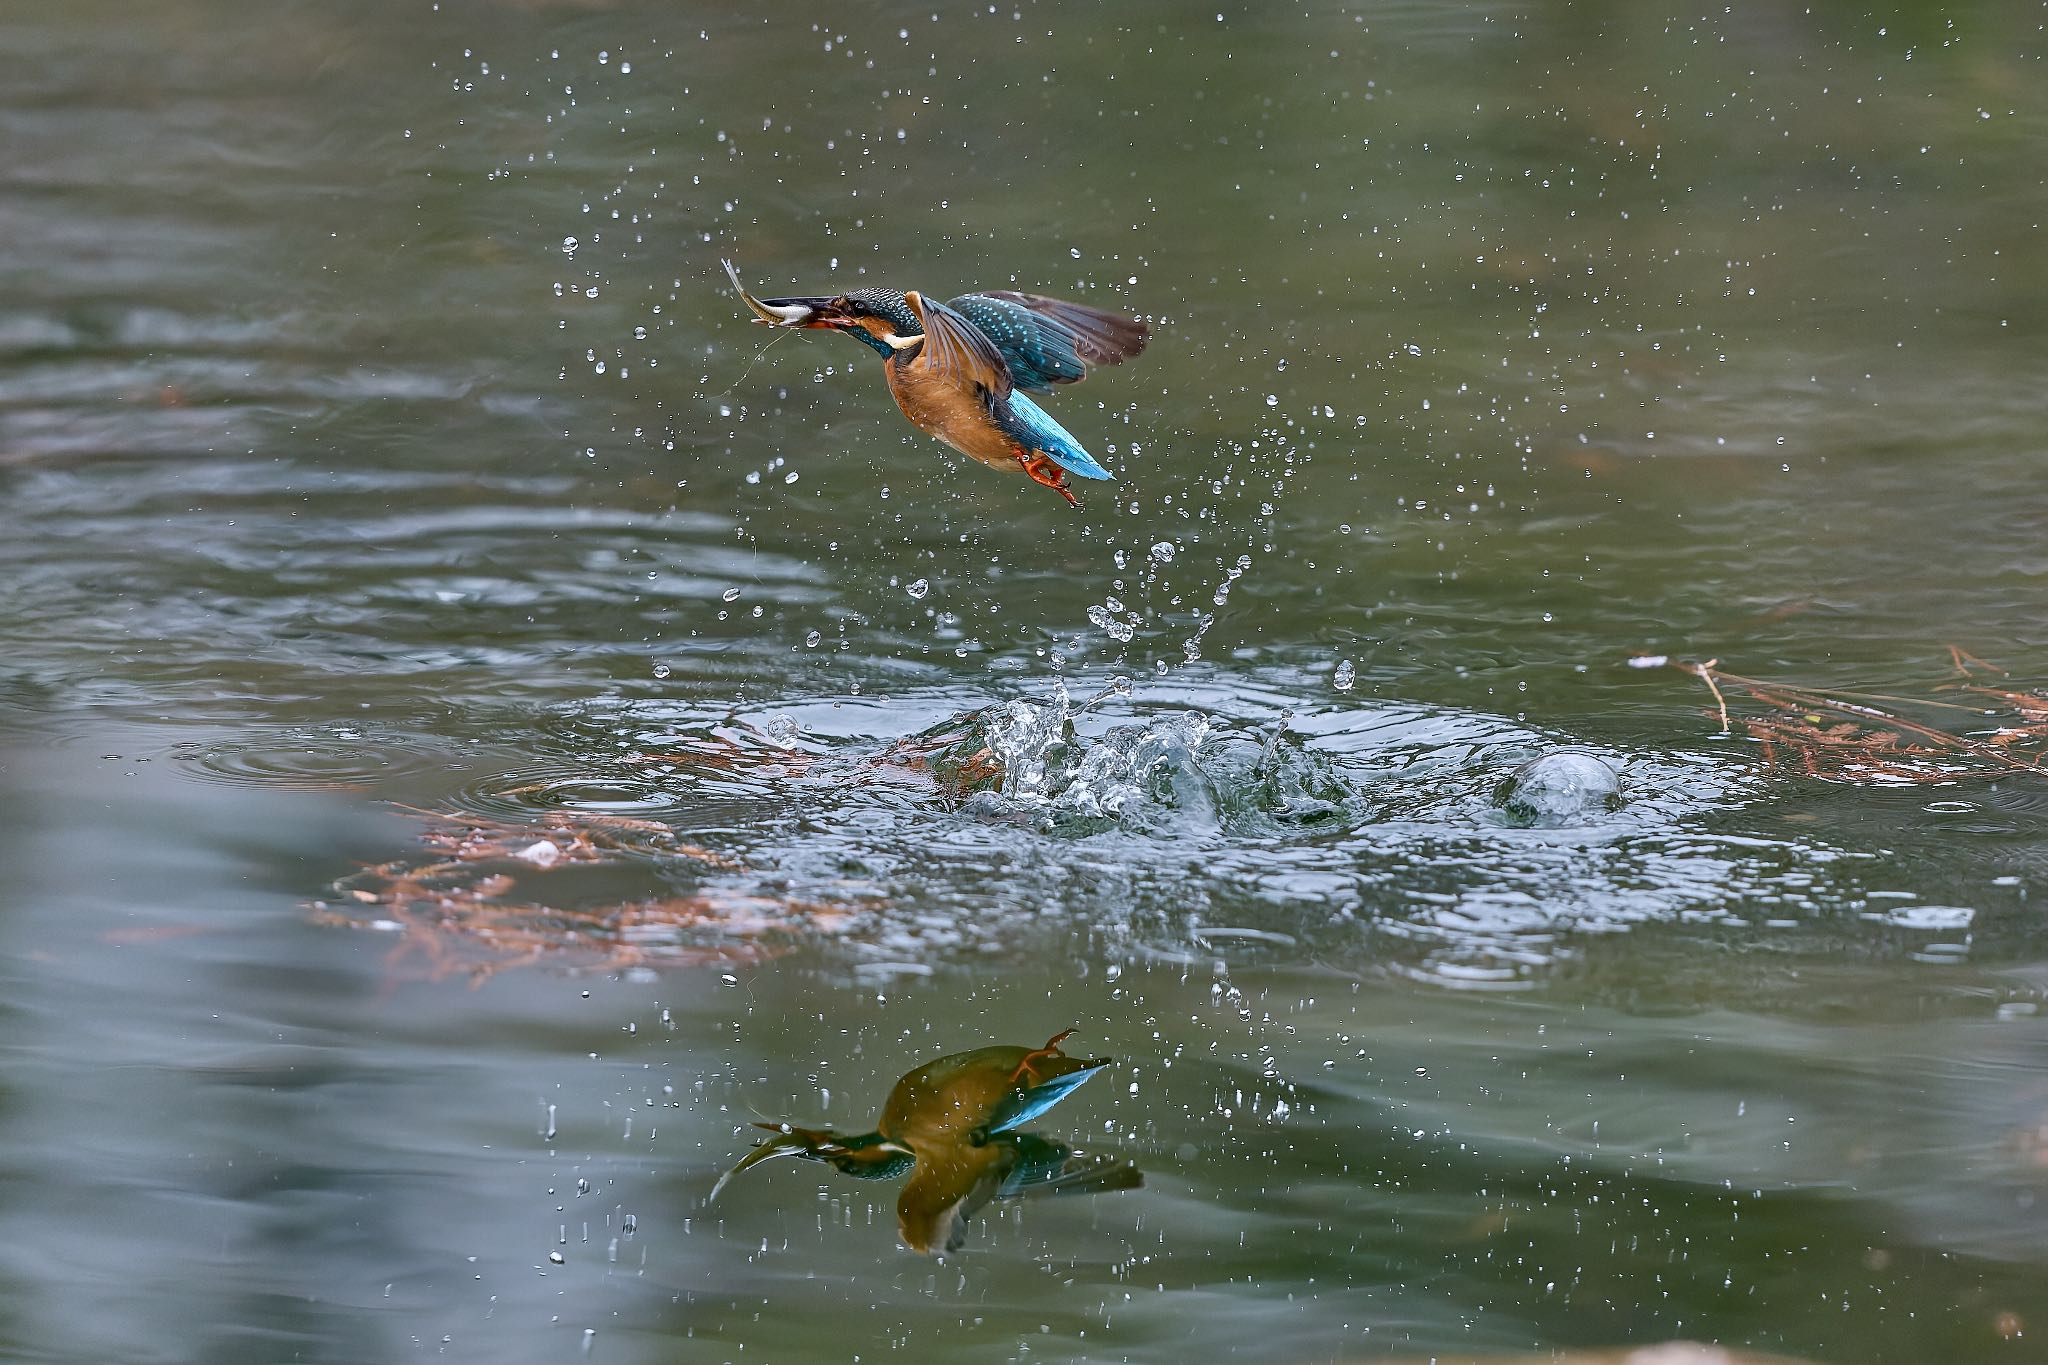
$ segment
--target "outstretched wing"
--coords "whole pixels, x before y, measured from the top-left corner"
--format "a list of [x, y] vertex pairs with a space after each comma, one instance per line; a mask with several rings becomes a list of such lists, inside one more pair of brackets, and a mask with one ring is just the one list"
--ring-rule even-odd
[[921, 348], [911, 364], [935, 375], [980, 385], [1000, 400], [1009, 396], [1013, 388], [1013, 378], [1003, 353], [981, 329], [949, 306], [926, 299], [914, 290], [904, 296], [921, 323], [925, 335]]
[[1076, 303], [1017, 291], [985, 291], [956, 297], [947, 305], [988, 336], [1004, 356], [1019, 388], [1041, 392], [1053, 385], [1075, 383], [1085, 377], [1089, 365], [1114, 365], [1142, 352], [1149, 338], [1149, 326], [1139, 320]]

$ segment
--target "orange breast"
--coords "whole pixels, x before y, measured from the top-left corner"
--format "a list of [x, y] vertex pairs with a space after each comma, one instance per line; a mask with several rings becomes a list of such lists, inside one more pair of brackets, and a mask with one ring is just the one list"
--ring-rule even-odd
[[937, 378], [920, 368], [893, 359], [885, 364], [890, 391], [909, 421], [919, 429], [985, 464], [1001, 468], [1018, 469], [1016, 446], [993, 424], [981, 393], [950, 378]]

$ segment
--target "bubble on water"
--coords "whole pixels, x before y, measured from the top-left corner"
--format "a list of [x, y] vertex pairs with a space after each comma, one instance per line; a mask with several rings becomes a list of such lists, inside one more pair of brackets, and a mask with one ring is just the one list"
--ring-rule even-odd
[[807, 648], [814, 648], [818, 647], [822, 640], [821, 633], [815, 629], [807, 633], [804, 642]]
[[1585, 823], [1622, 807], [1624, 799], [1617, 771], [1602, 759], [1589, 753], [1561, 750], [1530, 759], [1507, 776], [1495, 791], [1493, 800], [1509, 823], [1523, 827], [1559, 827]]
[[652, 668], [652, 674], [658, 680], [668, 679], [672, 672], [672, 666], [665, 662], [656, 662]]
[[1176, 547], [1170, 542], [1163, 541], [1153, 545], [1149, 553], [1152, 560], [1162, 564], [1172, 561], [1176, 553]]
[[1277, 407], [1280, 401], [1278, 396], [1274, 394], [1268, 394], [1265, 400], [1268, 407]]
[[725, 590], [722, 595], [723, 600], [727, 602], [734, 602], [740, 595], [742, 590], [738, 587], [732, 587]]
[[562, 242], [562, 249], [565, 255], [573, 256], [579, 245], [578, 237], [572, 236], [565, 236]]
[[764, 728], [765, 732], [772, 742], [783, 748], [794, 748], [801, 733], [800, 724], [792, 717], [782, 713], [774, 717], [767, 722]]
[[1352, 660], [1342, 659], [1336, 664], [1332, 677], [1332, 684], [1338, 691], [1350, 691], [1354, 687], [1356, 679], [1356, 671]]
[[908, 585], [906, 591], [913, 600], [920, 600], [927, 596], [930, 590], [930, 585], [927, 579], [919, 578]]

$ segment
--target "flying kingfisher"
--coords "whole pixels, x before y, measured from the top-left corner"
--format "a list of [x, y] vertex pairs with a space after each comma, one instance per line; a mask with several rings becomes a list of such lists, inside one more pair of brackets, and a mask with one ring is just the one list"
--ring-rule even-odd
[[764, 326], [842, 330], [883, 356], [888, 389], [914, 427], [997, 469], [1017, 469], [1077, 505], [1066, 475], [1102, 480], [1113, 478], [1076, 439], [1026, 395], [1083, 379], [1090, 365], [1115, 365], [1143, 350], [1150, 335], [1146, 322], [1080, 304], [1006, 289], [969, 293], [941, 304], [914, 291], [863, 289], [839, 295], [758, 300], [746, 290], [729, 260], [723, 266], [744, 301]]
[[1138, 1168], [1109, 1156], [1088, 1156], [1056, 1140], [1019, 1130], [1111, 1062], [1108, 1058], [1072, 1058], [1059, 1050], [1070, 1029], [1037, 1048], [990, 1046], [938, 1058], [905, 1074], [891, 1091], [874, 1131], [856, 1136], [770, 1123], [755, 1125], [778, 1135], [752, 1149], [712, 1187], [711, 1200], [734, 1175], [768, 1160], [787, 1155], [827, 1163], [855, 1178], [882, 1179], [911, 1174], [897, 1205], [903, 1243], [919, 1253], [956, 1252], [965, 1242], [965, 1223], [991, 1200], [1027, 1196], [1101, 1192], [1141, 1187], [1144, 1178]]

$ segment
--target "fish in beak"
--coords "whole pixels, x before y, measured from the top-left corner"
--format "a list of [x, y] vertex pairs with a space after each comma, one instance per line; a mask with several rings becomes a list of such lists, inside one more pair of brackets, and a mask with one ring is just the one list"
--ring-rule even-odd
[[843, 329], [852, 323], [833, 308], [834, 299], [822, 296], [797, 297], [761, 300], [750, 293], [739, 279], [736, 269], [729, 260], [723, 260], [723, 265], [733, 286], [741, 299], [755, 315], [755, 320], [762, 325], [802, 328]]

